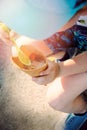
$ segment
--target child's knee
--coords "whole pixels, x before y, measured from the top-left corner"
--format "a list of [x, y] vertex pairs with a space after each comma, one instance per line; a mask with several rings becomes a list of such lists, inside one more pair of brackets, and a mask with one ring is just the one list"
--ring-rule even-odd
[[[64, 101], [63, 103], [64, 97], [62, 97], [64, 94], [64, 88], [62, 86], [61, 82], [61, 78], [57, 78], [50, 86], [48, 89], [47, 94], [47, 101], [49, 105], [53, 108], [57, 110], [62, 111], [62, 110], [64, 106]], [[62, 99], [62, 103], [61, 101]]]

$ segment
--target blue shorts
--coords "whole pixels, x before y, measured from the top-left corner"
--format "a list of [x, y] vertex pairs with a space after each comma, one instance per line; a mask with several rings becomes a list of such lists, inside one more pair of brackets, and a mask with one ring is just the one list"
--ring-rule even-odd
[[86, 114], [82, 116], [75, 116], [74, 114], [70, 114], [67, 118], [65, 122], [65, 126], [64, 130], [87, 130], [87, 114]]

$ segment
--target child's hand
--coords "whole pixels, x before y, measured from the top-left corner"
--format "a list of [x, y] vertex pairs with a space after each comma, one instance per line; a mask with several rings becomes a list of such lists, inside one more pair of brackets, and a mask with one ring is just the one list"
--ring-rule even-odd
[[49, 61], [48, 62], [48, 67], [45, 71], [41, 72], [39, 76], [35, 77], [32, 78], [32, 80], [38, 84], [43, 85], [45, 85], [51, 82], [58, 76], [59, 72], [59, 67], [58, 63], [53, 62]]

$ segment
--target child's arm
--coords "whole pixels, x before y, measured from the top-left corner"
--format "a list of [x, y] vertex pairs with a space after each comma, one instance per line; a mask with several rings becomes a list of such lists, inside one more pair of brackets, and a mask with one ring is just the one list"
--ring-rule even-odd
[[53, 81], [55, 78], [60, 77], [70, 76], [70, 75], [82, 73], [87, 71], [87, 52], [84, 52], [78, 55], [72, 59], [69, 59], [65, 61], [57, 63], [53, 62], [48, 62], [48, 67], [45, 71], [41, 72], [39, 77], [33, 77], [33, 81], [34, 81], [39, 84], [47, 84]]
[[78, 55], [71, 59], [67, 60], [63, 62], [60, 62], [58, 63], [60, 67], [60, 71], [59, 76], [68, 76], [74, 74], [83, 73], [81, 72], [86, 72], [87, 70], [87, 51], [84, 52]]

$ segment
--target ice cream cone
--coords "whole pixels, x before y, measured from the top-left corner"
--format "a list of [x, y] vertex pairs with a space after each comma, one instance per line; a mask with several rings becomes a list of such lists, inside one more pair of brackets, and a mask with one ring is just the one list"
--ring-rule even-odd
[[6, 42], [6, 38], [5, 35], [9, 37], [9, 42], [11, 41], [16, 50], [17, 54], [18, 55], [14, 56], [12, 54], [12, 60], [15, 65], [23, 71], [27, 73], [32, 76], [38, 76], [40, 72], [47, 68], [47, 62], [45, 57], [39, 49], [32, 45], [32, 41], [33, 41], [35, 40], [30, 40], [29, 38], [25, 36], [21, 36], [17, 35], [19, 37], [15, 38], [14, 39], [14, 35], [12, 35], [12, 30], [8, 28], [8, 26], [1, 22], [0, 23], [0, 27], [2, 34], [3, 37], [5, 38], [3, 38]]
[[[39, 76], [40, 72], [46, 69], [48, 65], [47, 62], [46, 58], [41, 51], [36, 48], [36, 47], [31, 44], [21, 44], [20, 46], [21, 41], [20, 43], [18, 39], [16, 43], [17, 47], [15, 46], [14, 45], [16, 52], [17, 50], [17, 54], [15, 57], [13, 54], [12, 59], [13, 63], [19, 68], [23, 71], [32, 76]], [[20, 49], [17, 49], [18, 48]]]
[[12, 57], [12, 60], [15, 65], [20, 69], [28, 74], [33, 77], [34, 76], [39, 76], [40, 72], [46, 69], [48, 65], [45, 59], [44, 60], [44, 64], [41, 65], [41, 61], [40, 64], [38, 64], [37, 68], [36, 66], [32, 66], [32, 64], [29, 66], [25, 66], [27, 65], [22, 64], [18, 58], [19, 57]]

